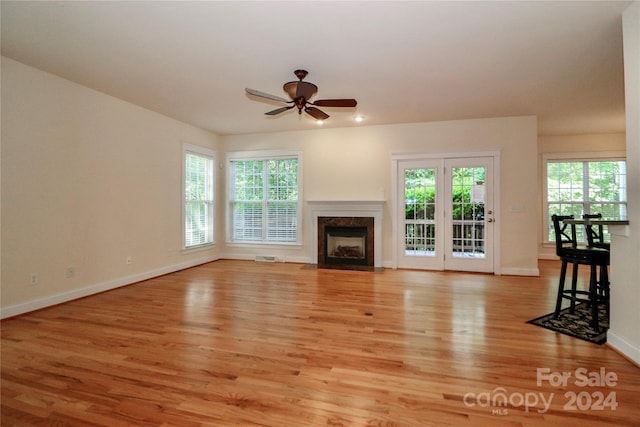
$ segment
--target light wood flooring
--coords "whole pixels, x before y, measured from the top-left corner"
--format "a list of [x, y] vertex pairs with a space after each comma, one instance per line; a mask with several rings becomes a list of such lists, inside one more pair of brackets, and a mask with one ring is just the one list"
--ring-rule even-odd
[[[316, 269], [294, 264], [222, 260], [2, 321], [1, 426], [271, 426], [275, 427], [336, 426], [609, 426], [640, 425], [640, 369], [611, 349], [562, 335], [524, 322], [553, 310], [559, 264], [555, 261], [540, 261], [541, 278], [385, 269], [383, 273]], [[571, 373], [565, 387], [537, 381], [537, 369]], [[581, 371], [589, 377], [605, 372], [610, 385], [581, 386]], [[500, 406], [500, 396], [507, 399], [507, 406]]]

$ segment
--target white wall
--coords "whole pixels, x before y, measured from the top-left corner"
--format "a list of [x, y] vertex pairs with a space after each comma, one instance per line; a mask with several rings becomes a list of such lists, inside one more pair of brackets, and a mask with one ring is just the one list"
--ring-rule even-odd
[[[218, 136], [48, 74], [6, 58], [2, 58], [2, 277], [2, 313], [4, 317], [216, 258], [216, 250], [186, 254], [181, 253], [181, 141], [217, 149]], [[30, 274], [38, 272], [38, 285], [29, 286]], [[74, 267], [73, 277], [67, 277], [67, 267]], [[125, 261], [127, 256], [133, 256], [133, 264], [127, 265]]]
[[640, 78], [640, 6], [640, 2], [635, 0], [623, 14], [623, 30], [625, 77], [626, 143], [627, 150], [629, 231], [628, 236], [613, 236], [611, 254], [611, 326], [608, 332], [608, 344], [623, 353], [638, 364], [640, 364], [640, 219]]
[[543, 209], [543, 196], [544, 192], [543, 185], [543, 163], [542, 156], [546, 154], [557, 153], [611, 152], [620, 152], [624, 153], [626, 149], [626, 136], [623, 132], [613, 134], [597, 134], [558, 136], [538, 137], [538, 172], [540, 177], [538, 193], [540, 197], [539, 202], [540, 222], [538, 231], [539, 241], [539, 259], [557, 259], [555, 252], [555, 244], [543, 244], [544, 232], [542, 225], [544, 212]]
[[595, 134], [539, 137], [538, 142], [538, 149], [540, 154], [549, 153], [591, 152], [618, 151], [624, 151], [626, 147], [626, 137], [624, 133], [614, 133], [612, 134]]
[[[303, 151], [303, 200], [371, 200], [386, 199], [383, 224], [383, 264], [390, 265], [392, 257], [391, 196], [391, 176], [392, 154], [411, 153], [438, 153], [501, 151], [501, 173], [499, 223], [501, 228], [501, 269], [503, 273], [522, 273], [537, 274], [538, 221], [537, 122], [535, 117], [500, 118], [333, 129], [317, 129], [306, 131], [230, 136], [222, 137], [222, 151], [294, 149]], [[308, 261], [316, 248], [310, 246], [314, 241], [311, 224], [304, 224], [304, 247], [285, 250], [266, 249], [252, 250], [254, 254], [272, 254], [289, 260]], [[231, 257], [247, 257], [247, 248], [227, 246], [223, 255]]]

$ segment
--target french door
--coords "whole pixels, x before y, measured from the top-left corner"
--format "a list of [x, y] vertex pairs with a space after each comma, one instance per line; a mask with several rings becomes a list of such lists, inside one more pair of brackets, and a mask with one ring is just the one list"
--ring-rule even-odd
[[413, 160], [403, 160], [398, 163], [398, 231], [397, 258], [399, 268], [410, 268], [488, 272], [494, 272], [494, 227], [493, 186], [493, 157], [473, 157]]

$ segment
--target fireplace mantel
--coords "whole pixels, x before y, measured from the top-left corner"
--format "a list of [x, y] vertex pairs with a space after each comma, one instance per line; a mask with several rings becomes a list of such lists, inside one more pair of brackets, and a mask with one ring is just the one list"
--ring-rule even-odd
[[342, 209], [365, 210], [376, 210], [382, 212], [383, 207], [386, 202], [385, 200], [308, 200], [307, 203], [312, 209]]
[[383, 200], [308, 200], [307, 202], [311, 216], [310, 221], [312, 229], [311, 235], [313, 236], [310, 258], [313, 264], [317, 264], [318, 260], [317, 251], [318, 217], [328, 216], [335, 217], [374, 217], [374, 267], [382, 269], [382, 227], [383, 209], [386, 202]]

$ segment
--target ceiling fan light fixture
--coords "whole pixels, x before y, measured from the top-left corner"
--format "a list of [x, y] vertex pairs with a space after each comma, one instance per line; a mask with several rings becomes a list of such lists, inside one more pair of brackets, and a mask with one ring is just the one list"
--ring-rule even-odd
[[285, 84], [284, 84], [283, 88], [286, 93], [288, 94], [291, 99], [295, 99], [297, 97], [297, 93], [298, 85], [299, 82], [293, 81], [294, 82], [289, 82]]
[[363, 121], [364, 119], [364, 117], [360, 115], [358, 115], [354, 118], [354, 122], [355, 121], [359, 123]]
[[323, 120], [317, 120], [316, 123], [318, 125], [322, 125], [324, 123]]

